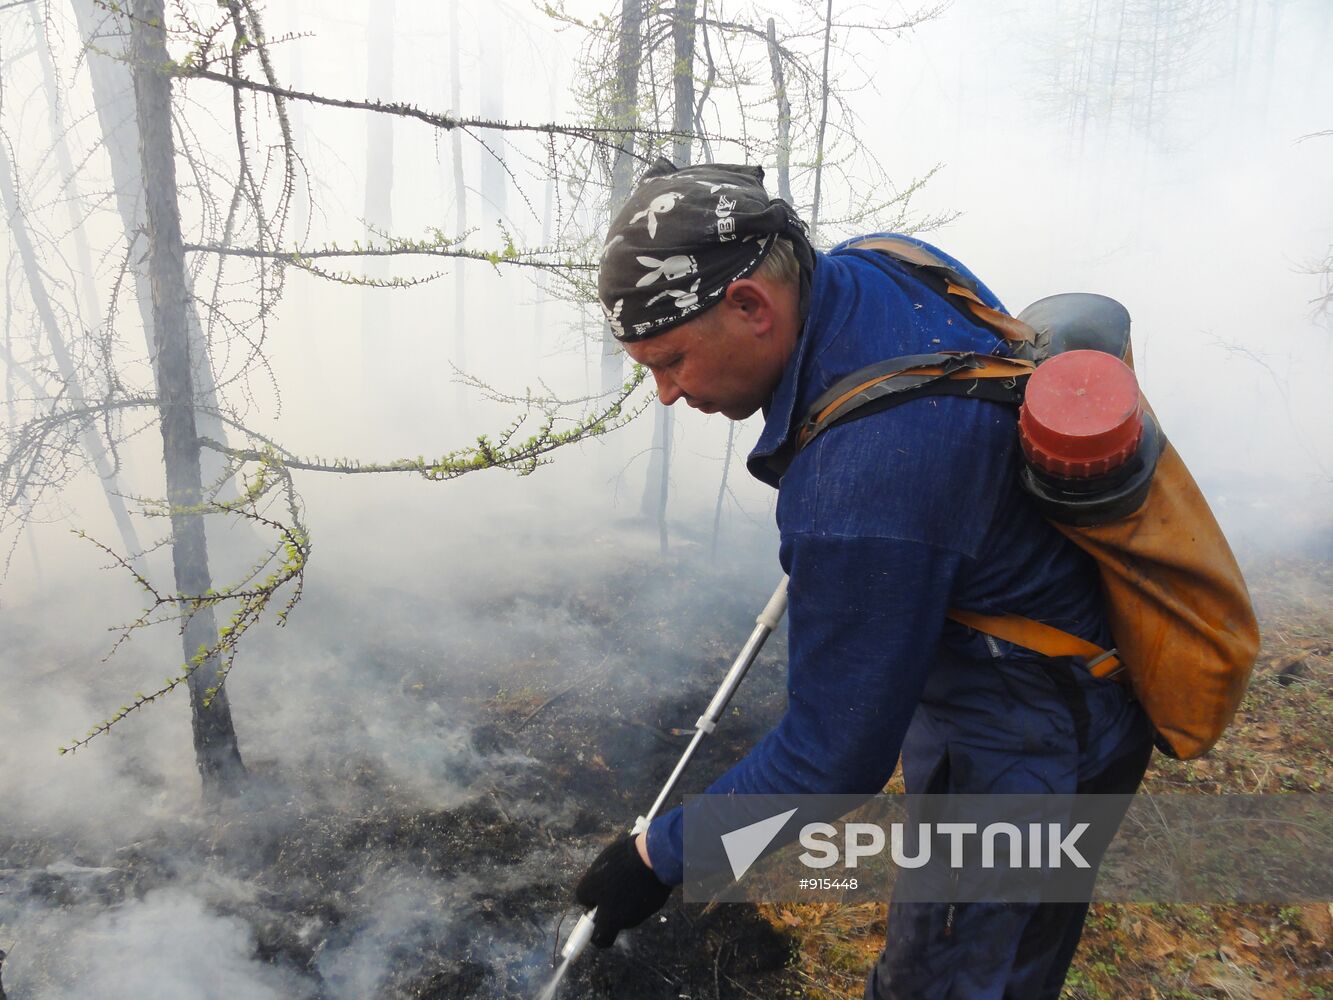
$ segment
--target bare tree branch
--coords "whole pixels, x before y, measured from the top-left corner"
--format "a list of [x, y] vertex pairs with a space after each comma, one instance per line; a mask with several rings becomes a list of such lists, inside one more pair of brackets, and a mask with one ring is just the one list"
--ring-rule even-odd
[[506, 253], [489, 253], [479, 250], [451, 249], [422, 244], [391, 245], [386, 247], [367, 246], [350, 249], [331, 247], [314, 249], [266, 250], [262, 248], [238, 247], [215, 244], [187, 244], [185, 250], [249, 258], [277, 260], [295, 264], [323, 258], [375, 257], [380, 256], [430, 256], [471, 260], [498, 265], [502, 264], [552, 270], [569, 270], [592, 271], [597, 267], [596, 263], [572, 261], [558, 263], [538, 258], [541, 251]]
[[[416, 119], [443, 130], [462, 129], [480, 129], [500, 131], [525, 132], [579, 139], [612, 151], [622, 150], [616, 140], [626, 134], [648, 134], [660, 138], [677, 138], [675, 133], [654, 129], [631, 127], [614, 128], [494, 121], [478, 118], [466, 118], [426, 111], [415, 106], [402, 103], [333, 98], [308, 92], [298, 91], [200, 68], [183, 68], [176, 71], [178, 77], [203, 79], [226, 84], [235, 88], [261, 92], [276, 97], [302, 101], [319, 105], [381, 113]], [[629, 149], [625, 153], [647, 163], [646, 158]]]

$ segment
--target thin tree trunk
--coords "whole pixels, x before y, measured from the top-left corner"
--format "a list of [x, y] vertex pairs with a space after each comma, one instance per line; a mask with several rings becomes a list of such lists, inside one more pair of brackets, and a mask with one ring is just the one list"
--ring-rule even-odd
[[47, 95], [49, 119], [56, 162], [67, 194], [66, 205], [79, 270], [85, 320], [91, 330], [100, 322], [101, 311], [98, 301], [90, 250], [80, 213], [84, 205], [68, 146], [60, 90], [39, 6], [35, 5], [30, 8], [37, 57]]
[[1257, 46], [1257, 36], [1260, 4], [1260, 0], [1250, 0], [1248, 22], [1246, 27], [1245, 56], [1242, 63], [1243, 69], [1243, 89], [1251, 94], [1253, 90], [1253, 75], [1255, 67], [1255, 57]]
[[1078, 135], [1078, 154], [1081, 158], [1085, 154], [1088, 124], [1092, 113], [1092, 99], [1096, 61], [1100, 10], [1098, 0], [1092, 0], [1084, 33], [1084, 43], [1080, 48], [1083, 63], [1078, 72], [1078, 81], [1075, 91], [1075, 100], [1081, 104], [1077, 112]]
[[[637, 123], [638, 79], [642, 56], [643, 0], [623, 0], [616, 64], [616, 86], [611, 106], [611, 122], [622, 127], [633, 128]], [[625, 132], [620, 135], [612, 166], [612, 182], [609, 215], [613, 218], [628, 198], [632, 188], [635, 160], [633, 155], [634, 133]], [[609, 324], [605, 322], [603, 330], [602, 375], [601, 382], [602, 392], [613, 392], [622, 384], [622, 370], [621, 346], [616, 340]]]
[[[507, 145], [503, 133], [486, 134], [484, 147], [480, 145], [480, 189], [486, 239], [494, 240], [498, 234], [494, 224], [507, 221], [507, 201], [508, 179], [506, 168]], [[503, 28], [494, 23], [491, 31], [483, 24], [479, 42], [479, 109], [483, 118], [494, 121], [503, 120], [505, 100], [505, 68]], [[486, 16], [496, 22], [505, 15], [495, 7], [491, 7]]]
[[793, 203], [790, 182], [790, 141], [791, 109], [786, 90], [784, 73], [776, 36], [775, 20], [770, 17], [767, 21], [767, 44], [777, 109], [777, 157], [779, 197], [789, 204]]
[[[383, 396], [395, 367], [397, 338], [393, 320], [394, 300], [381, 289], [366, 287], [361, 289], [362, 319], [362, 406], [368, 414], [383, 414]], [[392, 191], [394, 175], [394, 143], [393, 116], [373, 114], [367, 116], [364, 209], [367, 242], [383, 243], [392, 226]], [[393, 98], [393, 77], [395, 0], [369, 0], [367, 11], [367, 93], [369, 98], [388, 101]], [[392, 273], [392, 265], [384, 259], [369, 258], [364, 274], [371, 279], [382, 279]]]
[[[0, 360], [4, 360], [4, 384], [7, 425], [12, 428], [17, 425], [17, 414], [14, 395], [14, 378], [28, 374], [19, 369], [15, 362], [12, 339], [13, 319], [13, 303], [14, 299], [9, 270], [6, 268], [5, 277], [4, 316], [4, 333], [3, 356]], [[40, 386], [34, 381], [30, 383], [37, 392], [41, 392]], [[8, 214], [8, 206], [4, 207]]]
[[699, 36], [702, 42], [703, 58], [707, 68], [702, 88], [697, 98], [693, 118], [696, 136], [699, 142], [704, 163], [714, 163], [714, 156], [712, 146], [707, 136], [703, 120], [703, 111], [710, 97], [712, 88], [717, 78], [717, 67], [712, 54], [708, 26], [708, 0], [702, 0], [699, 16]]
[[[310, 188], [313, 181], [308, 172], [302, 171], [298, 176], [296, 189], [293, 194], [293, 244], [300, 246], [308, 245], [312, 209]], [[293, 101], [288, 105], [291, 125], [292, 142], [297, 152], [304, 156], [306, 140], [305, 101]], [[291, 71], [292, 77], [291, 85], [293, 89], [301, 90], [305, 83], [304, 63], [305, 39], [297, 37], [292, 43]], [[299, 36], [304, 20], [302, 4], [298, 2], [293, 4], [289, 22], [292, 33]]]
[[[163, 0], [135, 0], [131, 25], [134, 88], [140, 140], [140, 160], [146, 195], [145, 202], [155, 339], [154, 368], [158, 394], [168, 501], [171, 507], [172, 555], [177, 593], [200, 596], [212, 589], [203, 519], [196, 511], [202, 500], [200, 445], [197, 435], [187, 313], [190, 294], [186, 282], [175, 171], [169, 62], [165, 44]], [[225, 687], [219, 687], [217, 657], [207, 657], [189, 676], [195, 754], [206, 794], [234, 791], [245, 771], [238, 748]], [[192, 662], [201, 649], [215, 645], [218, 634], [212, 605], [197, 606], [187, 599], [179, 603], [185, 619], [181, 640], [186, 662]]]
[[1155, 110], [1154, 106], [1161, 68], [1159, 60], [1159, 46], [1162, 29], [1162, 15], [1161, 0], [1154, 0], [1152, 16], [1152, 36], [1149, 55], [1148, 92], [1144, 123], [1144, 135], [1147, 148], [1151, 148], [1152, 133]]
[[[72, 0], [91, 82], [95, 108], [110, 162], [117, 206], [126, 237], [128, 267], [132, 270], [137, 304], [150, 357], [155, 345], [151, 283], [144, 261], [147, 256], [142, 233], [145, 227], [144, 184], [139, 157], [139, 139], [134, 89], [126, 40], [131, 32], [126, 16], [97, 5], [96, 0]], [[195, 417], [200, 434], [226, 445], [227, 431], [218, 415], [220, 408], [207, 346], [196, 311], [189, 306], [186, 315], [195, 397], [198, 407]], [[221, 474], [226, 462], [211, 451], [203, 456], [204, 479], [212, 484]]]
[[821, 114], [817, 135], [815, 177], [810, 229], [810, 239], [812, 244], [817, 244], [817, 237], [821, 200], [826, 128], [828, 115], [829, 92], [829, 57], [831, 38], [833, 0], [827, 1], [821, 81]]
[[1114, 121], [1114, 112], [1120, 75], [1122, 51], [1126, 26], [1126, 19], [1128, 0], [1121, 0], [1121, 3], [1112, 58], [1108, 88], [1107, 120], [1104, 132], [1104, 137], [1111, 131]]
[[[455, 198], [455, 238], [461, 239], [467, 231], [467, 199], [461, 129], [453, 129], [451, 135], [452, 164]], [[461, 261], [455, 264], [454, 297], [454, 365], [465, 370], [467, 363], [465, 313], [466, 289], [466, 276]], [[450, 107], [455, 114], [461, 113], [461, 44], [458, 5], [458, 0], [453, 0], [449, 5], [450, 30], [452, 50], [450, 89]], [[457, 385], [456, 390], [460, 410], [465, 406], [466, 394], [463, 385]]]
[[[366, 222], [371, 227], [388, 229], [392, 222], [392, 198], [394, 139], [391, 115], [369, 115], [368, 120], [364, 209]], [[367, 94], [372, 99], [391, 100], [394, 93], [394, 75], [393, 71], [395, 0], [371, 0], [368, 8], [367, 77]]]
[[[541, 236], [541, 247], [549, 247], [552, 240], [555, 204], [555, 172], [552, 168], [547, 174], [544, 189]], [[534, 349], [540, 351], [544, 349], [545, 327], [545, 303], [547, 292], [547, 275], [539, 270], [536, 277], [537, 294], [534, 316]], [[551, 71], [548, 81], [548, 121], [558, 121], [557, 95], [559, 91], [559, 72], [557, 67]]]
[[1281, 20], [1286, 0], [1271, 0], [1269, 25], [1264, 57], [1264, 70], [1258, 104], [1260, 125], [1267, 125], [1271, 99], [1272, 84], [1275, 73], [1277, 44], [1280, 33]]
[[694, 108], [694, 73], [696, 17], [697, 0], [676, 0], [672, 29], [674, 59], [673, 88], [673, 131], [679, 136], [673, 140], [673, 160], [679, 166], [686, 166], [692, 161], [692, 124]]
[[[99, 323], [101, 312], [96, 291], [92, 259], [80, 213], [83, 203], [67, 142], [58, 83], [42, 20], [37, 8], [33, 7], [31, 13], [36, 51], [48, 99], [50, 122], [57, 165], [66, 188], [68, 216], [80, 274], [86, 321], [92, 329]], [[23, 228], [23, 242], [27, 253], [21, 252], [26, 276], [55, 357], [65, 359], [60, 372], [77, 402], [82, 400], [80, 386], [54, 317], [15, 193], [11, 189], [5, 199], [6, 213], [15, 229]], [[80, 436], [82, 445], [102, 482], [108, 504], [128, 558], [137, 566], [142, 548], [135, 528], [119, 490], [116, 469], [93, 426], [85, 425]], [[6, 161], [2, 171], [6, 180], [16, 189], [16, 173]]]
[[[3, 357], [5, 372], [5, 395], [8, 426], [16, 427], [17, 417], [14, 394], [14, 378], [20, 379], [37, 395], [43, 395], [46, 389], [25, 369], [19, 365], [13, 354], [12, 334], [13, 330], [13, 304], [14, 298], [10, 284], [10, 272], [6, 268], [5, 277], [4, 318], [4, 334]], [[36, 580], [39, 586], [44, 585], [42, 565], [32, 532], [28, 532], [28, 544]], [[19, 499], [22, 509], [22, 516], [26, 524], [34, 504], [25, 492]]]
[[[673, 131], [679, 135], [673, 142], [673, 160], [680, 168], [689, 165], [692, 157], [692, 139], [694, 112], [694, 70], [696, 15], [696, 0], [677, 0], [672, 27], [673, 49]], [[658, 526], [661, 553], [665, 555], [669, 546], [667, 516], [674, 417], [672, 409], [658, 402], [654, 407], [654, 442], [642, 506], [645, 512], [651, 512]]]
[[[6, 144], [0, 142], [0, 202], [4, 209], [6, 221], [19, 256], [33, 302], [70, 402], [78, 409], [86, 404], [78, 375], [48, 295], [37, 256], [29, 234], [25, 216], [18, 201], [16, 180]], [[89, 420], [82, 423], [79, 434], [80, 443], [101, 481], [108, 506], [121, 538], [126, 558], [136, 565], [143, 551], [133, 523], [117, 485], [115, 468], [93, 422]]]
[[715, 507], [711, 542], [710, 547], [710, 558], [715, 561], [720, 530], [720, 521], [727, 489], [729, 473], [734, 446], [734, 439], [736, 423], [731, 421], [729, 426], [722, 473]]

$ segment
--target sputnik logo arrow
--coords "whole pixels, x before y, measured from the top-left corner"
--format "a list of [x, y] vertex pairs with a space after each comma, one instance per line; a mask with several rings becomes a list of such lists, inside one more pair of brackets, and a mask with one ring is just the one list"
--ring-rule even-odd
[[721, 840], [735, 879], [739, 880], [748, 870], [775, 838], [797, 809], [787, 811], [722, 835]]

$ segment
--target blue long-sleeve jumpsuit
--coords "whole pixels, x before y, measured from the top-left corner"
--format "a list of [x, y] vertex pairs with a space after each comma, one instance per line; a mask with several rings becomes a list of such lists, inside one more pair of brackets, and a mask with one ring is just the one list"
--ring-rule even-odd
[[[1151, 748], [1151, 727], [1122, 684], [1092, 678], [1077, 659], [1053, 661], [945, 620], [947, 608], [1029, 616], [1109, 647], [1095, 568], [1087, 557], [1041, 518], [1019, 487], [1016, 413], [1009, 405], [951, 396], [927, 397], [827, 430], [797, 456], [779, 478], [769, 466], [815, 398], [840, 377], [887, 358], [948, 350], [1004, 353], [1002, 344], [894, 261], [873, 251], [841, 249], [817, 256], [807, 312], [794, 354], [765, 410], [766, 424], [748, 463], [753, 475], [777, 487], [781, 566], [790, 575], [788, 706], [777, 727], [709, 788], [710, 793], [869, 793], [881, 789], [901, 754], [908, 792], [1007, 793], [1126, 792], [1137, 786]], [[1085, 908], [1074, 905], [895, 904], [890, 909], [887, 946], [867, 985], [868, 998], [1055, 998], [1076, 946]], [[658, 877], [671, 884], [682, 880], [682, 812], [678, 809], [659, 817], [648, 829], [648, 851]], [[988, 305], [1002, 306], [979, 282]]]

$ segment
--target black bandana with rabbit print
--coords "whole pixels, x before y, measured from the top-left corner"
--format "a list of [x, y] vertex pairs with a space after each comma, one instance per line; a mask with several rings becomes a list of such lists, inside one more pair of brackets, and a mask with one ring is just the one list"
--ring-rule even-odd
[[677, 168], [669, 160], [659, 159], [647, 170], [610, 227], [602, 255], [598, 281], [599, 298], [615, 337], [624, 342], [654, 337], [692, 319], [717, 302], [732, 282], [751, 275], [772, 249], [779, 235], [793, 241], [805, 284], [814, 259], [802, 223], [784, 200], [770, 199], [763, 185], [762, 167], [714, 164]]

